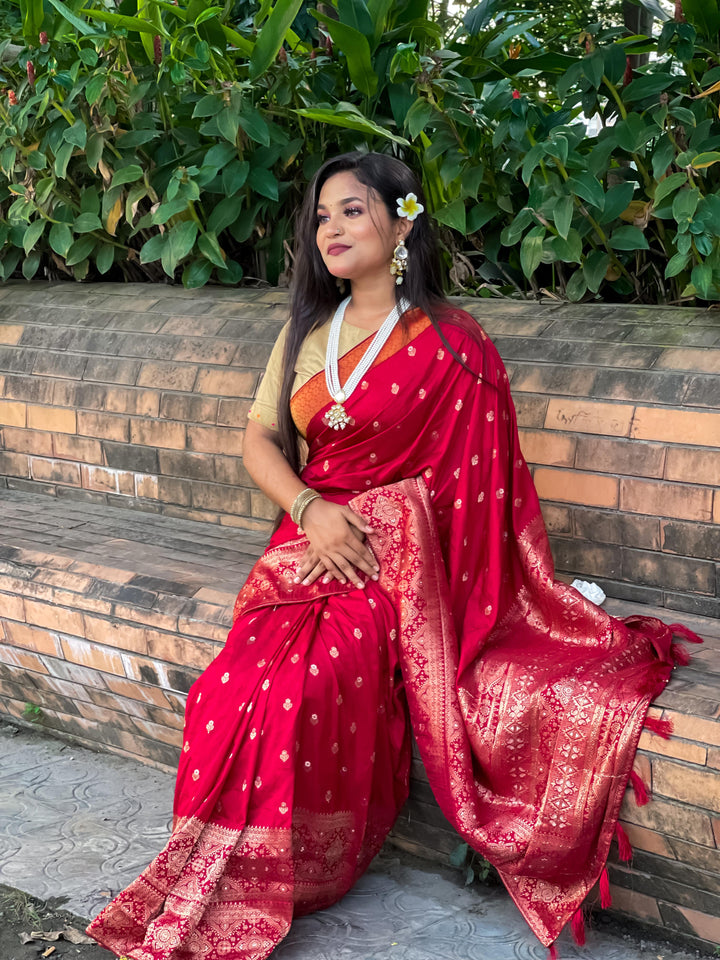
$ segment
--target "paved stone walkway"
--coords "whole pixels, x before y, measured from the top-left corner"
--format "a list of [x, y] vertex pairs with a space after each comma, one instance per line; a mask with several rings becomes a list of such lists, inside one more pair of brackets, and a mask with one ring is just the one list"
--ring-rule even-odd
[[[130, 882], [162, 847], [167, 837], [174, 778], [133, 761], [98, 753], [0, 722], [0, 882], [42, 898], [65, 897], [66, 908], [86, 918], [94, 915], [109, 898]], [[386, 848], [354, 890], [333, 908], [296, 921], [289, 936], [272, 956], [278, 960], [545, 960], [546, 952], [531, 934], [504, 890], [463, 887], [454, 872], [430, 865], [409, 865], [406, 858]], [[578, 948], [565, 933], [560, 942], [560, 960], [689, 960], [690, 954], [633, 943], [599, 930], [590, 930], [586, 948]]]

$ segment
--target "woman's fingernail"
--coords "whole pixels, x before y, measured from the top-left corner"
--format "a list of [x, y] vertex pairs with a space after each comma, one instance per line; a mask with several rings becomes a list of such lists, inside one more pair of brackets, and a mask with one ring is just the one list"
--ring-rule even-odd
[[330, 582], [330, 578], [326, 576], [326, 577], [323, 578], [322, 583], [325, 584], [329, 583]]
[[296, 584], [300, 583], [301, 582], [300, 577], [295, 577], [293, 582]]
[[362, 582], [360, 580], [357, 584], [357, 586], [359, 589], [363, 589], [365, 588], [365, 584]]
[[309, 580], [307, 577], [306, 579], [302, 581], [303, 585], [309, 585]]
[[377, 574], [373, 574], [372, 576], [372, 580], [377, 581], [379, 580], [379, 575]]

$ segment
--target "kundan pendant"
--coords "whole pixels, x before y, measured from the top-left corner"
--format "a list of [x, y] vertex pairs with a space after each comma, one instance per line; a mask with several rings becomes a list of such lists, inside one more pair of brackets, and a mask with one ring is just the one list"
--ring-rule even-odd
[[344, 408], [343, 403], [346, 399], [345, 391], [341, 389], [333, 398], [336, 402], [328, 411], [324, 419], [328, 426], [336, 430], [343, 429], [348, 425], [354, 422]]

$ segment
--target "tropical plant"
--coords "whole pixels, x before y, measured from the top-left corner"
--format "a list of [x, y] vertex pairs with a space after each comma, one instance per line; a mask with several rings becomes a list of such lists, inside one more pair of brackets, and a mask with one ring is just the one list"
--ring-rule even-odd
[[[212, 282], [285, 281], [291, 268], [292, 215], [308, 179], [327, 155], [362, 146], [392, 151], [418, 166], [445, 249], [450, 289], [488, 294], [536, 294], [542, 291], [575, 300], [598, 296], [664, 303], [690, 298], [720, 299], [720, 127], [716, 102], [720, 97], [720, 0], [678, 0], [658, 36], [630, 35], [623, 25], [586, 24], [582, 32], [540, 39], [541, 20], [523, 1], [481, 0], [447, 36], [429, 16], [428, 0], [275, 0], [240, 0], [210, 7], [202, 0], [123, 0], [116, 9], [83, 0], [22, 0], [4, 7], [8, 37], [0, 46], [0, 269], [7, 280], [12, 274], [181, 280], [190, 287]], [[637, 0], [658, 18], [667, 16], [654, 0]]]

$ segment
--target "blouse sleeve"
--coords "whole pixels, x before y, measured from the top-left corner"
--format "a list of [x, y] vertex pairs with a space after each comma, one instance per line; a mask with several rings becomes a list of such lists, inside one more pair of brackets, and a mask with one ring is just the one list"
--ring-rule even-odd
[[272, 350], [267, 367], [263, 376], [254, 401], [248, 414], [248, 418], [257, 422], [272, 430], [278, 431], [278, 414], [279, 398], [282, 384], [283, 368], [283, 359], [288, 323], [283, 328]]

